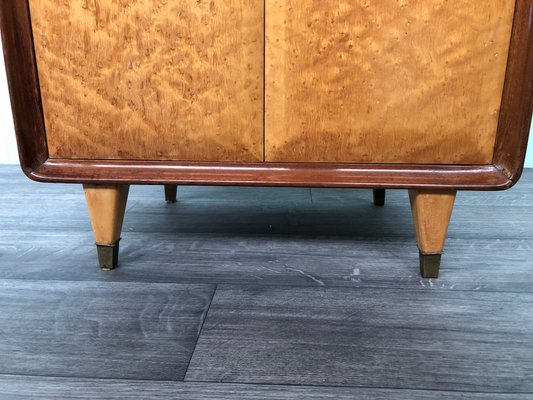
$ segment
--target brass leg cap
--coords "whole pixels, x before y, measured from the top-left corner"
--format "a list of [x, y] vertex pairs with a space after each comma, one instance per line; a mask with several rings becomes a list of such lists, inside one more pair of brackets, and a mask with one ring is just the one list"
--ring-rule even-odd
[[373, 195], [374, 205], [379, 206], [384, 206], [385, 202], [386, 189], [374, 189], [373, 191]]
[[96, 244], [97, 248], [98, 257], [100, 268], [103, 270], [109, 270], [113, 269], [118, 265], [119, 245], [119, 240], [115, 244], [109, 245]]
[[423, 278], [438, 278], [441, 259], [442, 254], [424, 254], [420, 252], [419, 258], [420, 262], [420, 273]]
[[166, 185], [164, 186], [165, 190], [165, 199], [167, 203], [176, 203], [177, 201], [177, 185]]

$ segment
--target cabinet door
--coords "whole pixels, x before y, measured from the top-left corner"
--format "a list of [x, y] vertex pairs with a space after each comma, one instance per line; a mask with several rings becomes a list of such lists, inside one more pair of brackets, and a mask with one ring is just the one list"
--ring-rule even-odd
[[257, 161], [263, 159], [264, 4], [261, 0], [47, 0], [29, 0], [49, 153], [52, 158], [177, 160], [214, 161]]
[[266, 0], [266, 161], [429, 163], [450, 164], [485, 164], [491, 162], [501, 99], [515, 0], [403, 0], [389, 1], [351, 0]]

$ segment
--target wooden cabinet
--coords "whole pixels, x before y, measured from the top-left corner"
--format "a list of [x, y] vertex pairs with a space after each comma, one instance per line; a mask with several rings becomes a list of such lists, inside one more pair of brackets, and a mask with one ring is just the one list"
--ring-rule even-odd
[[41, 181], [83, 183], [103, 267], [115, 267], [128, 184], [166, 184], [167, 200], [173, 201], [177, 184], [260, 185], [374, 188], [379, 204], [386, 188], [409, 189], [423, 276], [436, 276], [456, 191], [506, 189], [518, 180], [523, 164], [532, 109], [533, 65], [533, 0], [461, 0], [335, 1], [255, 0], [121, 0], [0, 0], [0, 23], [22, 167], [29, 177]]

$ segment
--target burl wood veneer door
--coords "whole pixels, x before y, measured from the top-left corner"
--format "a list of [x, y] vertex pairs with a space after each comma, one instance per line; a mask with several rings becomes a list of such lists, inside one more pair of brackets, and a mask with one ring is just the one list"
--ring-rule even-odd
[[264, 3], [257, 0], [29, 0], [49, 153], [52, 158], [234, 161], [263, 161]]
[[266, 0], [266, 161], [368, 162], [462, 164], [489, 164], [492, 160], [515, 2], [511, 0], [298, 0]]

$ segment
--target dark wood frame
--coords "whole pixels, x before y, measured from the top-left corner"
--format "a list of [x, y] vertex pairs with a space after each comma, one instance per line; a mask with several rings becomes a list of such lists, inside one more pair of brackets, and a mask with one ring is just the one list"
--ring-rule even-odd
[[28, 0], [0, 0], [0, 25], [13, 114], [22, 169], [29, 178], [38, 181], [84, 183], [188, 184], [342, 187], [491, 190], [506, 189], [514, 185], [520, 177], [524, 162], [533, 105], [533, 0], [516, 0], [510, 48], [498, 125], [493, 163], [488, 165], [359, 164], [305, 163], [230, 163], [214, 162], [208, 163], [157, 161], [51, 159], [48, 154], [38, 75], [34, 50]]

